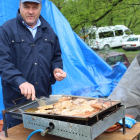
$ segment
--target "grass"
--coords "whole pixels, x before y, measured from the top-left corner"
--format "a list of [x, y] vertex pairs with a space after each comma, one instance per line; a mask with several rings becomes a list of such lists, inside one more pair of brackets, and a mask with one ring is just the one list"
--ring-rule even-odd
[[115, 49], [111, 49], [111, 51], [115, 51], [124, 53], [127, 57], [129, 61], [129, 63], [131, 63], [135, 57], [136, 57], [139, 52], [140, 51], [125, 51], [121, 48], [113, 48]]

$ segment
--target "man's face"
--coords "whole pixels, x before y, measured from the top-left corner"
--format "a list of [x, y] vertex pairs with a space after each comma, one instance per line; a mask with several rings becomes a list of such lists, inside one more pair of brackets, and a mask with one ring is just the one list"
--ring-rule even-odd
[[41, 10], [41, 4], [36, 3], [32, 2], [23, 2], [25, 3], [20, 3], [20, 14], [26, 24], [27, 24], [31, 27], [33, 28], [36, 24], [37, 20], [39, 17]]

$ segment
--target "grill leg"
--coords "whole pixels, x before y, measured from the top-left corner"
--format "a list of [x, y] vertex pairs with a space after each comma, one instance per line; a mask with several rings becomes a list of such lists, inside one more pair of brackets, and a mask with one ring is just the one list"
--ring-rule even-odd
[[5, 133], [5, 137], [8, 137], [7, 128], [6, 122], [5, 113], [2, 112], [3, 117], [4, 129]]
[[125, 116], [122, 120], [123, 124], [123, 134], [127, 133], [126, 132], [125, 127]]

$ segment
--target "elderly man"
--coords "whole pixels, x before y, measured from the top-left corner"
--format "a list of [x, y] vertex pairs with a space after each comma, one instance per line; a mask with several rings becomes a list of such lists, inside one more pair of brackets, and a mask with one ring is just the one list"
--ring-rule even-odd
[[[3, 100], [5, 108], [8, 108], [14, 106], [13, 100], [18, 99], [20, 100], [15, 100], [17, 104], [25, 102], [28, 98], [33, 100], [37, 97], [44, 96], [48, 97], [52, 93], [51, 84], [55, 83], [56, 80], [59, 81], [63, 80], [66, 76], [66, 73], [62, 70], [63, 66], [61, 56], [61, 51], [58, 38], [48, 23], [40, 14], [41, 10], [41, 4], [42, 0], [20, 0], [20, 9], [18, 10], [17, 17], [6, 22], [0, 28], [0, 69], [2, 81], [3, 95]], [[12, 118], [6, 115], [6, 119], [7, 127], [9, 128], [18, 124], [22, 122]]]

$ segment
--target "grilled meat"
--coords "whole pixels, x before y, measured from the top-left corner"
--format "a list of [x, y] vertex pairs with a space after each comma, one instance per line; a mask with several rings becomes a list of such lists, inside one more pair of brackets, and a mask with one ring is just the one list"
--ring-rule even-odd
[[53, 114], [53, 110], [39, 110], [35, 111], [36, 113], [47, 114]]
[[43, 106], [39, 106], [38, 109], [41, 110], [53, 109], [53, 105], [47, 105]]
[[[82, 116], [91, 115], [96, 113], [100, 111], [101, 109], [102, 111], [102, 106], [101, 101], [95, 100], [96, 99], [90, 100], [81, 98], [73, 99], [71, 98], [73, 97], [61, 97], [58, 102], [52, 105], [47, 105], [40, 107], [38, 107], [39, 110], [35, 112], [38, 113], [55, 114], [59, 115], [74, 116]], [[110, 105], [106, 103], [106, 104], [104, 103], [103, 105], [103, 109], [108, 107]]]

